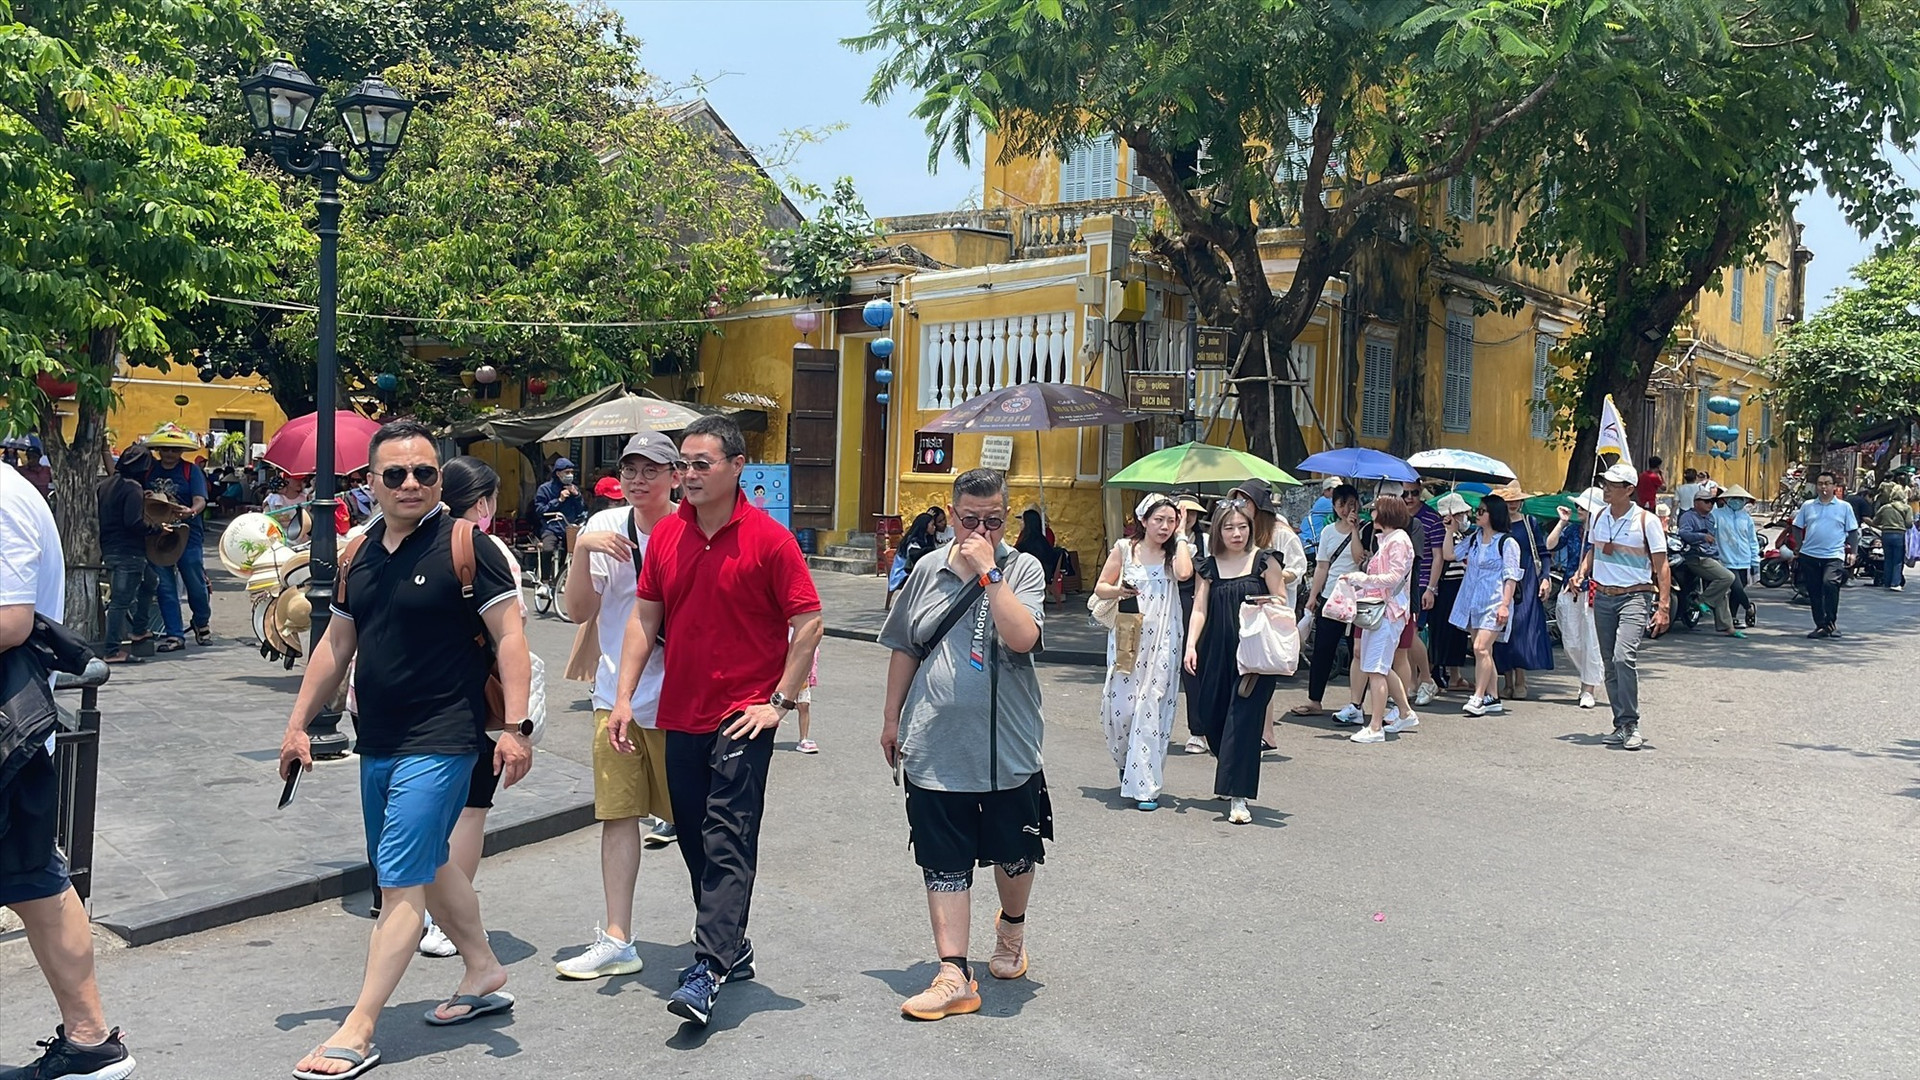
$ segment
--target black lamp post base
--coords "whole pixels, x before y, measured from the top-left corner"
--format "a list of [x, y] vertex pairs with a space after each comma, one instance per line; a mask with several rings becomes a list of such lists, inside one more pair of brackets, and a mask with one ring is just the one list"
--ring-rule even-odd
[[315, 760], [331, 760], [346, 757], [351, 750], [351, 740], [348, 735], [338, 730], [342, 715], [338, 712], [322, 712], [308, 726], [307, 731], [310, 741], [310, 753]]

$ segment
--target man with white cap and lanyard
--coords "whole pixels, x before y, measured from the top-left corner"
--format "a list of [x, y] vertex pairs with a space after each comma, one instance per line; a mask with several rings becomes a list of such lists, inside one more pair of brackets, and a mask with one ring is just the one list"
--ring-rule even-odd
[[1630, 466], [1617, 462], [1601, 476], [1606, 506], [1595, 516], [1589, 546], [1567, 587], [1578, 590], [1590, 578], [1595, 582], [1595, 623], [1605, 667], [1605, 681], [1615, 726], [1604, 742], [1631, 750], [1642, 748], [1637, 677], [1637, 651], [1648, 633], [1659, 634], [1669, 623], [1670, 570], [1667, 561], [1665, 532], [1657, 516], [1633, 504], [1633, 495], [1639, 478]]

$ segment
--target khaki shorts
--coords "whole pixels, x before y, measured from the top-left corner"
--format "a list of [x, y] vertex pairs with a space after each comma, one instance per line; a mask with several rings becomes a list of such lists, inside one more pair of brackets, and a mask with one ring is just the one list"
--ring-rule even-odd
[[594, 810], [596, 820], [603, 821], [655, 816], [669, 823], [673, 820], [668, 791], [665, 757], [665, 732], [630, 724], [629, 732], [635, 751], [625, 756], [613, 749], [608, 740], [609, 710], [594, 710], [595, 730], [592, 757], [594, 772]]

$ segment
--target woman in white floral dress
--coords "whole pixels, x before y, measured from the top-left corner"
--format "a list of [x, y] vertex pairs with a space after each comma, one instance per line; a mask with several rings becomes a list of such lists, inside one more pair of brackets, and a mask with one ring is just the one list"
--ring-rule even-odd
[[1109, 667], [1103, 701], [1103, 720], [1109, 748], [1120, 775], [1122, 798], [1133, 800], [1141, 811], [1157, 810], [1165, 758], [1177, 708], [1185, 634], [1177, 584], [1192, 577], [1194, 556], [1190, 543], [1177, 534], [1181, 514], [1173, 500], [1163, 495], [1148, 495], [1134, 510], [1140, 526], [1139, 539], [1116, 542], [1093, 591], [1101, 598], [1119, 600], [1123, 614], [1138, 613], [1141, 622], [1138, 645], [1131, 666], [1123, 671], [1118, 653], [1119, 629], [1109, 634]]

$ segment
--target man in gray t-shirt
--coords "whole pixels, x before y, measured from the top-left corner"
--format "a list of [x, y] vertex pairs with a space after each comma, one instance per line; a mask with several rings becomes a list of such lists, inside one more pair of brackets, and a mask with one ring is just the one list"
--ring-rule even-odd
[[1001, 907], [989, 970], [997, 979], [1019, 978], [1027, 969], [1024, 928], [1035, 866], [1044, 860], [1044, 841], [1052, 839], [1052, 816], [1042, 768], [1041, 695], [1032, 655], [1040, 648], [1046, 580], [1039, 560], [1008, 547], [1003, 536], [1009, 514], [1005, 476], [993, 470], [974, 469], [955, 479], [950, 517], [956, 538], [918, 561], [891, 609], [878, 641], [891, 650], [881, 747], [889, 763], [904, 774], [911, 843], [926, 884], [940, 967], [931, 988], [902, 1004], [905, 1015], [928, 1020], [979, 1010], [981, 1002], [967, 957], [973, 867], [994, 865]]

